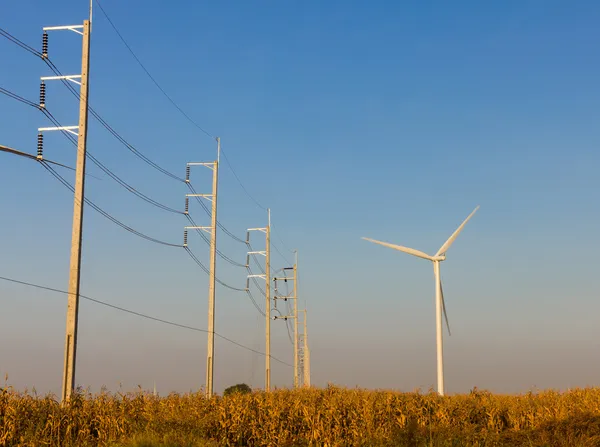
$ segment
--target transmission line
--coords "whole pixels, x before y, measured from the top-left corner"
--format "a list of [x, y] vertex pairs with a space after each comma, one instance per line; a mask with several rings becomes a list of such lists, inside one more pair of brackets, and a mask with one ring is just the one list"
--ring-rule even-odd
[[[123, 180], [92, 155], [91, 151], [87, 150], [87, 157], [98, 167], [121, 186], [139, 198], [156, 207], [177, 214], [184, 214], [184, 212], [175, 209], [161, 203], [140, 192]], [[47, 109], [43, 108], [41, 110], [46, 116], [50, 120], [58, 127], [62, 127], [59, 121]], [[74, 136], [64, 130], [62, 133], [74, 146], [77, 146], [77, 142]]]
[[155, 85], [171, 103], [186, 119], [205, 134], [214, 139], [215, 137], [193, 120], [166, 92], [146, 68], [130, 46], [126, 41], [104, 9], [99, 0], [96, 0], [96, 3], [105, 17], [120, 39], [143, 70], [145, 72]]
[[[129, 150], [135, 155], [149, 165], [169, 177], [185, 183], [185, 179], [178, 176], [163, 168], [159, 165], [151, 160], [131, 144], [103, 119], [101, 115], [95, 111], [92, 107], [88, 105], [89, 112], [97, 119], [100, 124]], [[66, 79], [59, 79], [77, 99], [81, 98], [79, 93]], [[58, 76], [63, 76], [62, 73], [51, 60], [44, 58], [44, 61], [53, 72]]]
[[[229, 257], [223, 253], [218, 249], [216, 249], [217, 254], [223, 259], [232, 265], [239, 267], [246, 267], [246, 265], [237, 262]], [[200, 228], [195, 228], [196, 232], [201, 236], [206, 243], [210, 246], [210, 241], [208, 238]], [[185, 214], [193, 227], [199, 227], [189, 214]]]
[[[217, 226], [230, 237], [236, 241], [246, 244], [246, 241], [238, 237], [230, 231], [223, 225], [217, 219]], [[202, 207], [206, 213], [210, 216], [211, 212], [205, 203], [201, 199], [199, 196], [195, 195], [194, 197], [196, 200]], [[190, 182], [186, 182], [189, 188], [193, 194], [197, 194], [197, 192], [193, 186]]]
[[1, 87], [0, 88], [0, 93], [1, 93], [9, 97], [25, 104], [33, 107], [37, 109], [40, 109], [39, 105], [15, 93]]
[[[152, 75], [132, 49], [102, 6], [99, 0], [95, 0], [103, 14], [120, 39], [143, 70], [155, 85], [180, 113], [193, 125], [208, 136], [214, 139], [215, 137], [194, 120], [177, 104]], [[267, 210], [248, 190], [243, 183], [230, 162], [224, 150], [221, 147], [221, 152], [229, 168], [244, 192], [259, 208], [265, 211]]]
[[[201, 269], [205, 271], [205, 273], [210, 274], [210, 270], [203, 264], [189, 248], [189, 247], [186, 246], [184, 247], [190, 256], [201, 268]], [[246, 290], [245, 288], [237, 288], [229, 285], [221, 280], [217, 278], [214, 280], [223, 286], [231, 290], [243, 292], [247, 291]]]
[[7, 31], [1, 28], [0, 29], [0, 35], [6, 38], [10, 41], [14, 43], [22, 48], [27, 51], [40, 58], [43, 58], [43, 55], [32, 47], [26, 44], [11, 34]]
[[[110, 303], [79, 294], [80, 297], [89, 301], [126, 313], [157, 322], [181, 328], [198, 332], [208, 333], [207, 330], [175, 322], [152, 316], [111, 304]], [[0, 280], [14, 283], [31, 287], [63, 294], [68, 294], [69, 292], [62, 290], [29, 282], [22, 281], [11, 278], [0, 276]], [[264, 353], [242, 344], [220, 334], [214, 332], [215, 336], [244, 349], [255, 353], [262, 356], [266, 356]], [[284, 365], [292, 367], [292, 365], [273, 356], [271, 356], [272, 359]]]
[[[127, 231], [149, 241], [162, 245], [174, 247], [182, 247], [182, 244], [175, 244], [163, 241], [147, 235], [136, 230], [128, 226], [117, 219], [88, 199], [84, 197], [84, 202], [106, 218]], [[67, 188], [72, 192], [74, 192], [74, 187], [63, 177], [50, 166], [46, 162], [42, 161], [41, 163], [44, 168], [49, 172]]]

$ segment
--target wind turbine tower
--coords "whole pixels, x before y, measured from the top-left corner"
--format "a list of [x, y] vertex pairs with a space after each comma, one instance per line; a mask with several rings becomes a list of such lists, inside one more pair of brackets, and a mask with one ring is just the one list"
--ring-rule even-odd
[[365, 240], [391, 248], [431, 261], [433, 265], [435, 280], [436, 302], [436, 335], [437, 357], [437, 382], [438, 392], [442, 397], [444, 393], [443, 347], [442, 320], [442, 312], [445, 319], [449, 334], [450, 333], [443, 292], [440, 273], [440, 262], [446, 260], [446, 252], [471, 218], [479, 208], [478, 205], [473, 211], [433, 256], [427, 254], [421, 251], [406, 247], [363, 237]]

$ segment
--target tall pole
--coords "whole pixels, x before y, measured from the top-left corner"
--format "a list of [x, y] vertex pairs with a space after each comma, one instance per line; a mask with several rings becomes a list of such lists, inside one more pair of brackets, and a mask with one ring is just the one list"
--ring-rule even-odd
[[67, 311], [65, 349], [62, 392], [62, 402], [67, 401], [71, 396], [74, 388], [77, 342], [78, 314], [80, 285], [81, 250], [85, 177], [87, 130], [89, 83], [88, 85], [89, 67], [90, 37], [90, 20], [85, 20], [83, 26], [82, 61], [78, 136], [75, 186], [74, 195], [74, 205], [70, 262], [68, 305]]
[[442, 321], [441, 287], [440, 274], [440, 265], [439, 261], [434, 261], [434, 268], [436, 287], [436, 299], [435, 303], [436, 311], [436, 325], [437, 369], [437, 381], [438, 393], [442, 396], [444, 396], [444, 383], [443, 360], [443, 344]]
[[266, 338], [265, 357], [265, 390], [270, 392], [271, 384], [271, 373], [270, 362], [271, 358], [270, 349], [270, 327], [271, 317], [270, 313], [271, 305], [270, 303], [271, 299], [270, 280], [271, 282], [270, 267], [270, 238], [271, 220], [270, 209], [268, 209], [268, 224], [266, 230], [266, 260], [265, 264], [266, 288], [265, 292], [266, 302], [265, 310], [266, 326], [265, 334]]
[[294, 275], [294, 388], [297, 388], [299, 384], [299, 370], [298, 363], [299, 365], [298, 340], [298, 289], [297, 285], [298, 281], [297, 274], [297, 251], [295, 251], [295, 262], [293, 271]]
[[310, 372], [310, 353], [308, 345], [307, 321], [306, 316], [307, 318], [307, 312], [305, 309], [304, 328], [304, 357], [305, 355], [304, 364], [304, 383], [305, 387], [311, 387]]
[[208, 398], [212, 397], [214, 388], [213, 383], [214, 359], [214, 334], [215, 312], [215, 292], [216, 270], [216, 247], [217, 225], [217, 201], [218, 179], [218, 168], [220, 157], [220, 138], [217, 136], [217, 159], [213, 166], [212, 206], [211, 217], [210, 269], [209, 288], [208, 311], [208, 331], [207, 356], [206, 393]]

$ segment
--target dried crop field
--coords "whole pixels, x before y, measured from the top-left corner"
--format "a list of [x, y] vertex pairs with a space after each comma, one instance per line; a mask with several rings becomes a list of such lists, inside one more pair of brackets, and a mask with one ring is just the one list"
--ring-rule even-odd
[[280, 390], [270, 393], [237, 394], [208, 400], [201, 394], [171, 395], [163, 398], [144, 393], [91, 395], [79, 392], [67, 406], [62, 407], [52, 396], [41, 397], [15, 391], [8, 387], [0, 391], [0, 446], [109, 446], [156, 446], [306, 446], [310, 445], [335, 446], [518, 446], [600, 446], [600, 389], [577, 389], [563, 394], [551, 391], [515, 396], [495, 395], [479, 392], [442, 398], [435, 394], [406, 393], [337, 388], [290, 390]]

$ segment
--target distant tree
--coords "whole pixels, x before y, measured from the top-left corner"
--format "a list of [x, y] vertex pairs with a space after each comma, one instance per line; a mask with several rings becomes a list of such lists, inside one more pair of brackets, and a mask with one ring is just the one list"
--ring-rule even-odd
[[250, 393], [252, 392], [251, 387], [244, 383], [240, 384], [238, 384], [229, 387], [224, 390], [223, 396], [227, 396], [231, 394], [238, 393], [245, 394]]

